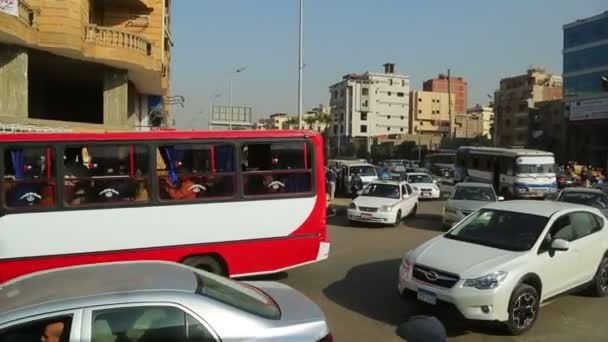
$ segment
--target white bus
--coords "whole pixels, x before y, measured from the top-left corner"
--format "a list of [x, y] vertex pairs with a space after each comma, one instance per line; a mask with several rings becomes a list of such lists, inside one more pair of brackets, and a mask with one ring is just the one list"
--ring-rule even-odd
[[507, 198], [542, 198], [548, 193], [557, 192], [557, 185], [554, 155], [550, 152], [525, 149], [493, 148], [489, 147], [462, 147], [457, 151], [456, 160], [455, 181], [471, 181], [488, 183], [493, 185], [497, 193]]

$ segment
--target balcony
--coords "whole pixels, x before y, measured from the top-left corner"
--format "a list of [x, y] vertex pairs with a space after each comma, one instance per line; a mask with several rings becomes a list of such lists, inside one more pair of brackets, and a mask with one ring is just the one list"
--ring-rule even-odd
[[18, 5], [18, 15], [20, 20], [24, 22], [27, 26], [34, 27], [36, 22], [35, 19], [38, 11], [36, 10], [25, 1], [23, 0], [19, 0]]
[[86, 42], [109, 47], [118, 48], [137, 52], [148, 57], [152, 54], [152, 43], [148, 40], [140, 35], [128, 32], [106, 28], [92, 24], [93, 25], [85, 25], [84, 32], [84, 38]]

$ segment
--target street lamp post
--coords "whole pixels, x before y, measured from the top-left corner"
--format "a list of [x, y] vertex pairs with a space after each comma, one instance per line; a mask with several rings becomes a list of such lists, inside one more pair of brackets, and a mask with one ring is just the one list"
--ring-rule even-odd
[[303, 127], [303, 110], [302, 89], [303, 85], [302, 81], [303, 67], [303, 0], [299, 0], [299, 53], [298, 76], [298, 106], [299, 128], [302, 129]]
[[208, 126], [209, 130], [211, 127], [211, 123], [213, 119], [212, 114], [213, 116], [213, 107], [215, 103], [216, 100], [221, 97], [221, 94], [217, 92], [215, 92], [211, 97], [210, 95], [209, 104], [209, 109], [208, 113], [209, 117]]
[[[232, 77], [233, 75], [231, 74], [229, 79], [228, 104], [228, 108], [229, 116], [228, 114], [229, 129], [231, 132], [232, 128], [233, 109], [232, 106]], [[240, 67], [235, 70], [233, 74], [241, 73], [245, 71], [247, 67]]]

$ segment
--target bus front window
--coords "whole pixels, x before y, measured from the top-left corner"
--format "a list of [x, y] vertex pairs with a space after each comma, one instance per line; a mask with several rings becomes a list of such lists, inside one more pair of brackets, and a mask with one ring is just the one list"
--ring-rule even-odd
[[554, 164], [518, 164], [516, 170], [517, 174], [521, 174], [542, 173], [555, 173], [555, 168]]

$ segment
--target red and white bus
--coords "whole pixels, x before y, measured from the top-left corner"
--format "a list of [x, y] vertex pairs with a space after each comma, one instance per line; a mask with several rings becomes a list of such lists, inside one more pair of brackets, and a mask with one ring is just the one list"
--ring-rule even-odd
[[273, 273], [326, 259], [330, 248], [326, 227], [326, 203], [322, 136], [307, 131], [266, 131], [198, 132], [161, 131], [157, 132], [93, 133], [36, 133], [0, 135], [0, 204], [0, 283], [24, 274], [42, 270], [73, 265], [115, 261], [144, 260], [161, 260], [179, 262], [224, 275], [239, 276]]

